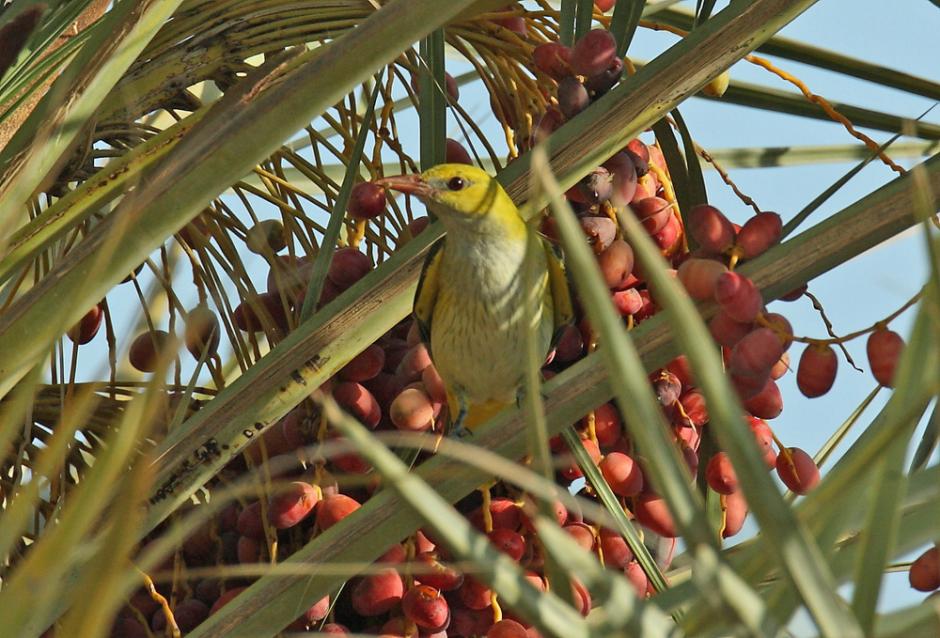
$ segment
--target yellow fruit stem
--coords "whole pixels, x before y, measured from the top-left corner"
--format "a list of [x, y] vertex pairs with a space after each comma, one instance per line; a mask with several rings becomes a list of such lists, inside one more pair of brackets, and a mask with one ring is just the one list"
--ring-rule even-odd
[[358, 248], [358, 247], [365, 235], [367, 220], [357, 220], [355, 224], [352, 232], [349, 236], [349, 245], [354, 248]]
[[779, 454], [783, 456], [788, 466], [793, 473], [794, 476], [797, 476], [795, 465], [792, 454], [790, 453], [788, 449], [777, 437], [772, 431], [771, 433], [773, 440], [779, 449]]
[[596, 432], [596, 418], [595, 411], [593, 410], [588, 413], [586, 418], [587, 426], [587, 432], [589, 437], [593, 443], [598, 444]]
[[498, 594], [494, 591], [491, 590], [490, 596], [490, 600], [493, 613], [493, 620], [494, 624], [499, 622], [502, 620], [503, 616], [501, 607], [498, 601]]
[[745, 204], [749, 206], [759, 215], [762, 211], [753, 199], [741, 191], [725, 170], [705, 149], [694, 143], [695, 151], [717, 171], [723, 182], [730, 187], [736, 196]]
[[153, 601], [160, 605], [166, 620], [166, 627], [174, 638], [181, 638], [181, 633], [169, 604], [165, 597], [160, 594], [156, 589], [153, 580], [143, 571], [137, 568], [145, 584], [145, 588]]
[[490, 488], [494, 484], [490, 483], [478, 488], [482, 496], [482, 512], [484, 524], [484, 531], [488, 534], [493, 531], [493, 524], [492, 513], [490, 509], [491, 503], [491, 495]]
[[769, 60], [753, 55], [747, 55], [745, 60], [765, 69], [797, 87], [808, 101], [818, 105], [830, 118], [842, 124], [849, 134], [861, 141], [889, 167], [901, 175], [905, 174], [905, 169], [897, 164], [881, 150], [879, 145], [868, 136], [856, 130], [850, 120], [839, 112], [824, 98], [814, 93], [800, 80], [794, 76], [774, 66]]
[[[773, 65], [769, 60], [755, 55], [748, 55], [743, 59], [764, 69], [797, 87], [808, 101], [818, 106], [833, 120], [840, 123], [852, 136], [861, 141], [889, 167], [900, 174], [904, 174], [905, 170], [888, 157], [872, 139], [855, 129], [851, 121], [839, 112], [824, 98], [812, 92], [803, 81]], [[672, 33], [681, 37], [688, 35], [688, 31], [680, 28], [656, 22], [645, 20], [641, 20], [639, 24], [645, 28]]]
[[600, 542], [598, 531], [592, 527], [588, 527], [591, 531], [599, 562], [602, 566], [606, 566], [602, 545]]
[[726, 495], [721, 494], [723, 495], [719, 495], [719, 499], [721, 510], [721, 520], [718, 532], [718, 540], [720, 544], [727, 525], [727, 508]]
[[672, 214], [677, 218], [682, 230], [681, 235], [682, 246], [683, 252], [688, 252], [688, 248], [687, 237], [684, 231], [681, 214], [671, 179], [665, 168], [649, 162], [649, 168], [656, 176], [663, 188], [665, 199], [672, 208]]

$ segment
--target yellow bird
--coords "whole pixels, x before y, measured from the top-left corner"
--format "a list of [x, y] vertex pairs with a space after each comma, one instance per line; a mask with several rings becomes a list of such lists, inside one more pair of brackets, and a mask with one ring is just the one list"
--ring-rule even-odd
[[540, 354], [547, 355], [561, 329], [573, 320], [572, 304], [563, 266], [551, 243], [524, 222], [512, 200], [495, 179], [479, 168], [462, 164], [440, 164], [419, 175], [404, 175], [377, 180], [382, 186], [418, 197], [444, 226], [447, 235], [431, 248], [423, 266], [414, 303], [414, 315], [434, 363], [447, 389], [452, 432], [461, 436], [515, 400], [522, 385], [527, 364], [525, 333], [533, 331]]

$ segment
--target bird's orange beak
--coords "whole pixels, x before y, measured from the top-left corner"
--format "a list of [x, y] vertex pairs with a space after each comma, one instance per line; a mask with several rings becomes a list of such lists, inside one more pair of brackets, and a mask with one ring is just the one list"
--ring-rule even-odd
[[381, 178], [373, 182], [385, 188], [416, 196], [422, 198], [429, 196], [433, 189], [419, 174], [410, 174]]

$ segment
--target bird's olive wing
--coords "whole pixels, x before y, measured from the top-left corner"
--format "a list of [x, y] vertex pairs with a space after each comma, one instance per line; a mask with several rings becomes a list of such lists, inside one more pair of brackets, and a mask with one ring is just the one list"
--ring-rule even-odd
[[413, 308], [413, 313], [423, 341], [430, 352], [431, 342], [431, 328], [434, 308], [439, 287], [440, 266], [443, 255], [443, 248], [446, 240], [442, 239], [431, 246], [424, 262], [417, 286]]
[[553, 346], [557, 341], [563, 329], [574, 322], [574, 310], [569, 285], [563, 260], [559, 250], [553, 243], [544, 238], [540, 238], [546, 254], [546, 260], [549, 279], [549, 286], [552, 297], [553, 319], [554, 330], [553, 335]]

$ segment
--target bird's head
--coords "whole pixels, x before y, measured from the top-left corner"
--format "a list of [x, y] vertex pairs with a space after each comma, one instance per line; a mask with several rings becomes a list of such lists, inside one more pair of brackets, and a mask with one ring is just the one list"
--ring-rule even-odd
[[431, 168], [420, 174], [403, 175], [383, 178], [376, 181], [381, 186], [418, 197], [444, 222], [449, 231], [458, 228], [481, 230], [492, 224], [501, 224], [512, 218], [520, 219], [515, 205], [499, 183], [482, 169], [464, 164], [442, 164]]

